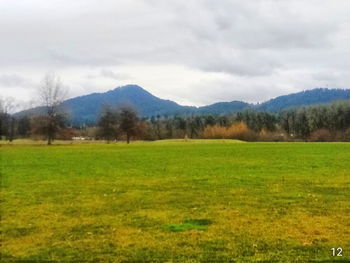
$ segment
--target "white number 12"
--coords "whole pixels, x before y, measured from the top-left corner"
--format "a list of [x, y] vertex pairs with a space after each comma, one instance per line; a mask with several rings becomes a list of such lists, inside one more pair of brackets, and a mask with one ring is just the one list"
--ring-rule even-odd
[[333, 248], [331, 249], [332, 253], [332, 256], [342, 256], [342, 248]]

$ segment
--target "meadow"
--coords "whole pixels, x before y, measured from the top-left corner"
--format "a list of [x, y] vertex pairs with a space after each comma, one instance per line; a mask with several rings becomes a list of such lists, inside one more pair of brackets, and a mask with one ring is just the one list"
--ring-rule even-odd
[[[0, 144], [1, 159], [1, 262], [239, 262], [350, 262], [350, 143], [248, 143], [226, 140], [201, 140], [173, 141], [166, 141], [105, 144], [101, 143], [61, 144], [50, 146], [28, 143]], [[332, 256], [331, 248], [342, 248], [342, 256]]]

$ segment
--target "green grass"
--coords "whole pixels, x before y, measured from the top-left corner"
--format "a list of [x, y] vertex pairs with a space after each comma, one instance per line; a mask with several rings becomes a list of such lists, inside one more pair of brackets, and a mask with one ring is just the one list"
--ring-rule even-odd
[[[94, 144], [90, 143], [74, 144], [65, 143], [49, 147], [35, 143], [26, 142], [0, 145], [1, 159], [1, 262], [41, 262], [45, 261], [70, 262], [344, 262], [350, 261], [350, 143], [240, 143], [236, 141], [181, 140], [177, 141], [139, 142], [129, 144]], [[343, 257], [331, 257], [331, 247], [343, 247]]]

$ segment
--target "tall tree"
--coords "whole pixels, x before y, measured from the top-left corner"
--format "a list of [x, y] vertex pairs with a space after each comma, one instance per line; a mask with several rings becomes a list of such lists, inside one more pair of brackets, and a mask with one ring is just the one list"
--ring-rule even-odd
[[12, 114], [16, 107], [16, 104], [14, 98], [10, 97], [6, 97], [4, 98], [0, 98], [0, 140], [3, 136], [7, 137], [5, 138], [11, 142], [14, 138], [15, 134], [15, 119], [13, 115]]
[[62, 103], [66, 97], [67, 91], [64, 87], [59, 77], [57, 77], [53, 73], [49, 74], [46, 74], [41, 83], [38, 90], [39, 99], [40, 105], [44, 106], [45, 118], [45, 122], [44, 122], [47, 140], [47, 144], [51, 145], [58, 131], [61, 127], [62, 121], [64, 114], [62, 107]]
[[107, 144], [108, 143], [112, 140], [116, 140], [117, 139], [118, 131], [118, 121], [117, 114], [115, 110], [109, 106], [105, 106], [102, 111], [101, 115], [98, 121], [99, 132], [98, 132], [101, 137], [107, 140]]
[[28, 137], [30, 132], [31, 127], [30, 122], [30, 121], [29, 117], [25, 115], [26, 116], [21, 117], [16, 121], [18, 122], [17, 129], [17, 134], [22, 137]]
[[118, 116], [119, 122], [119, 127], [122, 132], [125, 133], [127, 142], [129, 145], [131, 137], [136, 135], [137, 133], [137, 125], [139, 121], [136, 110], [130, 107], [124, 107], [119, 110]]

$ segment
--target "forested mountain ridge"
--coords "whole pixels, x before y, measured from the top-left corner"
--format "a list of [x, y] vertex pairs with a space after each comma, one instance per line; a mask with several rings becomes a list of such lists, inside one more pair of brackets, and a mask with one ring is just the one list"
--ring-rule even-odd
[[239, 101], [233, 101], [231, 102], [220, 102], [216, 103], [206, 106], [204, 106], [197, 108], [196, 113], [199, 114], [215, 114], [213, 115], [227, 114], [244, 110], [250, 108], [254, 105], [245, 102]]
[[[345, 100], [350, 99], [350, 89], [329, 89], [319, 88], [277, 97], [260, 104], [250, 104], [242, 101], [222, 102], [215, 103], [207, 106], [198, 107], [190, 106], [182, 106], [170, 100], [161, 99], [153, 95], [139, 86], [135, 85], [127, 85], [102, 93], [94, 93], [69, 99], [64, 102], [63, 106], [69, 114], [71, 122], [75, 125], [84, 124], [94, 124], [98, 118], [102, 108], [106, 105], [117, 106], [131, 106], [137, 109], [140, 116], [148, 118], [154, 116], [164, 116], [187, 115], [191, 114], [200, 115], [216, 115], [227, 114], [242, 111], [246, 109], [253, 109], [257, 111], [278, 112], [290, 108], [315, 104], [323, 104], [330, 103], [337, 100]], [[40, 112], [42, 108], [39, 107], [18, 113], [15, 115], [28, 115]]]
[[131, 106], [137, 109], [140, 115], [141, 116], [145, 117], [181, 114], [189, 113], [196, 109], [194, 107], [182, 106], [172, 101], [160, 99], [137, 85], [127, 85], [102, 93], [95, 93], [70, 99], [64, 102], [64, 107], [67, 108], [71, 116], [73, 123], [95, 123], [102, 109], [105, 105], [116, 106]]
[[308, 90], [300, 92], [282, 96], [277, 97], [273, 99], [267, 101], [255, 107], [258, 111], [274, 112], [278, 112], [285, 109], [290, 108], [310, 105], [315, 104], [324, 104], [339, 100], [345, 100], [350, 99], [350, 89], [335, 89], [319, 88], [315, 88], [317, 89]]

